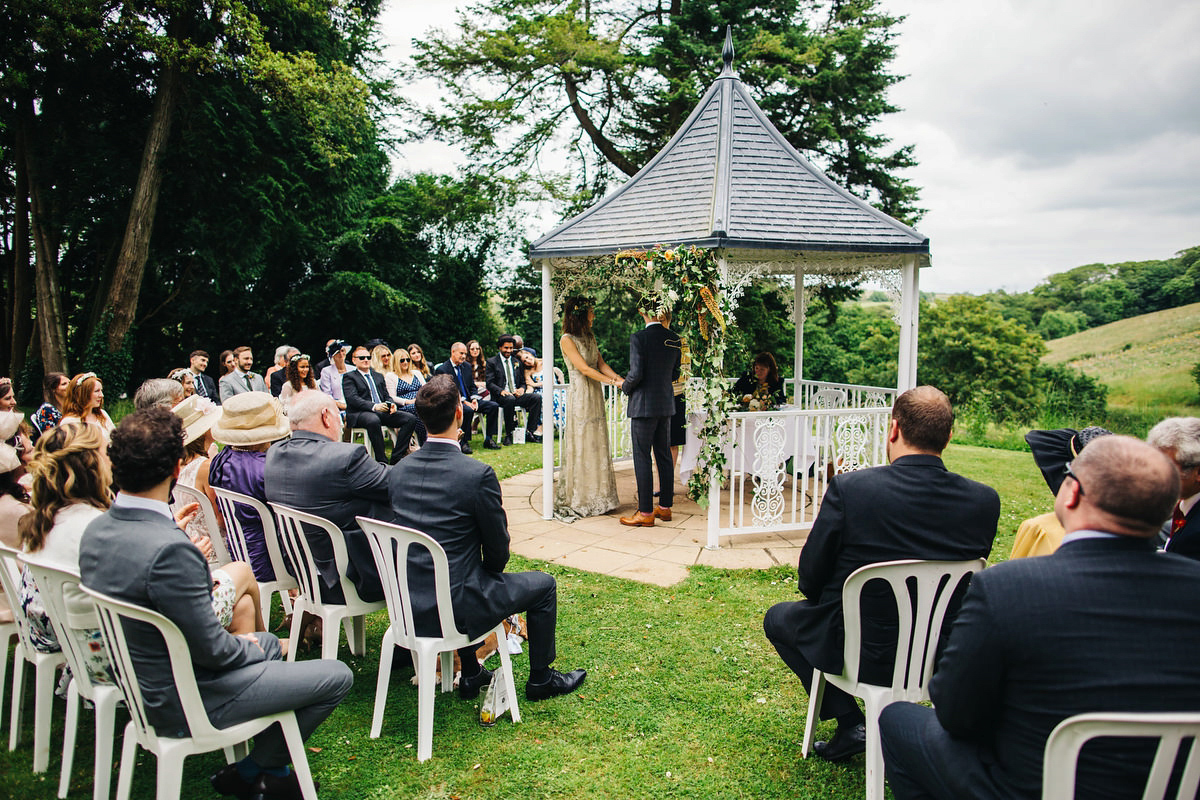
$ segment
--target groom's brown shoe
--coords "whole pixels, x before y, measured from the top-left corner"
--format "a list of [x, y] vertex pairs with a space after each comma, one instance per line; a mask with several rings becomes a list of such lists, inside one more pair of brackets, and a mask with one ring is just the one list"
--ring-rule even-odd
[[672, 510], [668, 507], [657, 506], [653, 511], [653, 515], [655, 518], [666, 522], [672, 520]]
[[653, 527], [655, 523], [655, 513], [644, 513], [636, 510], [630, 517], [624, 517], [620, 518], [620, 523], [627, 526]]

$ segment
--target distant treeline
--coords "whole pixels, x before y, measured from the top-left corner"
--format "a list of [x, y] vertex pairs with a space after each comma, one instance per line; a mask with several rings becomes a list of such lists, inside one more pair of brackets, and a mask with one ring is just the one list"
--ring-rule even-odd
[[998, 306], [1004, 316], [1037, 333], [1047, 340], [1063, 337], [1089, 328], [1123, 319], [1200, 301], [1200, 246], [1194, 246], [1164, 260], [1085, 265], [1052, 275], [1028, 292], [1010, 293], [1000, 290], [982, 296]]

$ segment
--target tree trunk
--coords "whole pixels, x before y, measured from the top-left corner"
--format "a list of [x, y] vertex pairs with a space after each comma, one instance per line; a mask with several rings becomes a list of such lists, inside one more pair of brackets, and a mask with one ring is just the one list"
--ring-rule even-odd
[[162, 179], [162, 158], [167, 146], [177, 100], [179, 77], [179, 66], [171, 62], [163, 68], [158, 85], [154, 108], [125, 232], [113, 277], [105, 298], [105, 306], [113, 313], [107, 336], [110, 353], [120, 350], [133, 323], [147, 260]]
[[582, 127], [598, 150], [619, 170], [629, 176], [636, 174], [639, 168], [628, 159], [597, 127], [579, 101], [576, 80], [568, 73], [564, 78], [564, 83], [571, 109]]
[[15, 190], [11, 280], [10, 285], [10, 351], [8, 355], [8, 375], [19, 376], [24, 367], [33, 326], [32, 303], [32, 274], [29, 249], [29, 187], [27, 171], [21, 153], [17, 151], [15, 159]]
[[32, 98], [21, 102], [16, 140], [17, 161], [24, 161], [30, 204], [31, 231], [35, 253], [34, 278], [37, 306], [37, 327], [44, 370], [67, 372], [65, 320], [62, 312], [60, 291], [58, 285], [58, 255], [60, 236], [51, 211], [47, 206], [36, 158], [29, 146], [35, 113]]

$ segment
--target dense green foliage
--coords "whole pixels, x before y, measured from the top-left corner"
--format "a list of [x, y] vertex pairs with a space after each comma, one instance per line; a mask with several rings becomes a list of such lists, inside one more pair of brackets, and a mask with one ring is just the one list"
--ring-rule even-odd
[[[463, 147], [480, 169], [533, 174], [542, 188], [557, 189], [572, 213], [588, 206], [621, 175], [632, 175], [667, 143], [719, 71], [726, 24], [733, 26], [737, 70], [769, 118], [798, 150], [811, 158], [841, 184], [898, 218], [913, 222], [920, 216], [916, 189], [896, 173], [914, 163], [911, 146], [895, 147], [873, 128], [883, 115], [896, 111], [885, 95], [899, 79], [888, 71], [894, 52], [894, 28], [899, 20], [880, 10], [875, 0], [850, 0], [833, 4], [811, 0], [671, 2], [660, 0], [489, 0], [461, 10], [457, 28], [418, 39], [413, 76], [438, 81], [445, 93], [441, 107], [421, 110], [414, 120], [414, 134], [441, 138]], [[573, 178], [557, 180], [533, 165], [565, 139], [574, 170]]]
[[1170, 259], [1112, 264], [1090, 264], [1052, 275], [1028, 292], [1018, 293], [994, 292], [985, 296], [1003, 310], [1004, 316], [1038, 332], [1045, 339], [1056, 339], [1093, 327], [1126, 318], [1200, 301], [1200, 245], [1182, 251]]

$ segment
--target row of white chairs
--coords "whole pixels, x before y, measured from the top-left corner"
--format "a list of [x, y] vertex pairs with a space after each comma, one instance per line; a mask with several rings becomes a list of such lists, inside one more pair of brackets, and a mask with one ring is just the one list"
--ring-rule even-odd
[[[108, 798], [117, 706], [124, 702], [132, 717], [126, 728], [117, 797], [128, 798], [137, 744], [156, 754], [159, 760], [158, 797], [178, 797], [184, 757], [223, 748], [229, 761], [246, 753], [246, 740], [277, 720], [282, 724], [306, 798], [311, 777], [293, 713], [276, 715], [224, 729], [214, 729], [203, 710], [186, 643], [176, 625], [158, 613], [100, 594], [80, 585], [79, 573], [64, 570], [33, 556], [0, 545], [0, 578], [7, 594], [15, 599], [20, 582], [20, 562], [28, 564], [63, 651], [50, 654], [37, 651], [26, 618], [18, 609], [12, 631], [17, 635], [9, 750], [18, 746], [23, 704], [22, 668], [28, 663], [36, 669], [34, 772], [43, 772], [48, 768], [50, 720], [56, 669], [65, 663], [71, 670], [58, 797], [68, 796], [81, 696], [96, 705], [94, 797]], [[215, 490], [226, 527], [228, 552], [239, 558], [247, 557], [244, 534], [234, 509], [238, 503], [256, 511], [262, 520], [276, 581], [260, 584], [264, 599], [277, 591], [292, 615], [292, 642], [297, 643], [305, 611], [323, 619], [322, 658], [337, 658], [339, 628], [344, 624], [351, 653], [365, 653], [365, 615], [387, 608], [390, 622], [383, 638], [370, 738], [381, 734], [395, 645], [411, 651], [419, 680], [417, 757], [421, 762], [431, 757], [437, 658], [442, 661], [442, 692], [453, 690], [453, 652], [495, 633], [500, 644], [506, 641], [502, 625], [473, 640], [457, 630], [450, 598], [449, 571], [444, 551], [436, 541], [419, 531], [360, 517], [385, 588], [385, 601], [365, 603], [345, 575], [349, 564], [341, 531], [328, 520], [274, 503], [270, 510], [252, 497], [224, 490]], [[142, 621], [158, 628], [167, 645], [191, 736], [180, 739], [158, 737], [146, 717], [135, 669], [125, 644], [121, 618]], [[432, 556], [442, 636], [418, 636], [414, 627], [406, 564], [412, 547], [424, 547]], [[70, 614], [65, 596], [90, 596], [97, 611], [102, 638], [109, 652], [115, 685], [90, 681], [86, 653], [72, 631], [98, 627], [95, 617]], [[333, 549], [346, 602], [329, 604], [321, 598], [321, 580], [312, 556], [309, 536], [325, 536]], [[500, 681], [513, 722], [520, 722], [510, 654], [500, 645]], [[288, 562], [298, 565], [296, 580], [289, 582]], [[289, 603], [289, 588], [299, 589], [294, 603]], [[292, 646], [287, 659], [294, 660], [296, 648]]]

